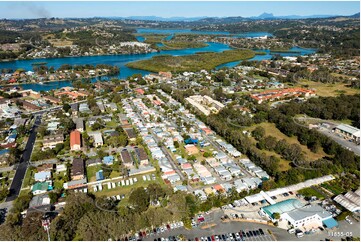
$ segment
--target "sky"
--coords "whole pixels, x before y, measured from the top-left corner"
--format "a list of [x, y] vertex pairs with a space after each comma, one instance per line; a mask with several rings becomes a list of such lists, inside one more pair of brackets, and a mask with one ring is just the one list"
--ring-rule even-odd
[[354, 1], [350, 2], [344, 1], [322, 1], [316, 2], [306, 1], [302, 2], [288, 1], [277, 1], [217, 2], [208, 2], [204, 1], [200, 2], [169, 2], [165, 1], [159, 2], [148, 1], [144, 2], [99, 2], [95, 1], [91, 2], [34, 2], [29, 1], [25, 2], [0, 2], [0, 18], [7, 18], [11, 19], [18, 18], [31, 18], [54, 17], [66, 18], [67, 17], [111, 17], [148, 16], [171, 17], [197, 17], [204, 16], [215, 17], [238, 16], [246, 17], [257, 16], [265, 12], [272, 13], [276, 16], [295, 15], [309, 16], [310, 15], [351, 15], [360, 11], [360, 1]]

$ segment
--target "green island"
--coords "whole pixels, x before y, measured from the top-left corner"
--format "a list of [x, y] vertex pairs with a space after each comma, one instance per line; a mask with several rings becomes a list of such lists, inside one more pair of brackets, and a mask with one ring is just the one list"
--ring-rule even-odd
[[214, 69], [217, 66], [222, 64], [239, 60], [243, 60], [253, 58], [256, 53], [251, 50], [229, 50], [219, 53], [211, 52], [207, 52], [197, 53], [193, 55], [179, 56], [163, 55], [159, 56], [155, 56], [150, 59], [127, 63], [126, 66], [131, 68], [140, 69], [153, 72], [166, 71], [178, 72], [189, 71], [199, 71], [203, 69], [208, 70]]
[[297, 50], [283, 49], [270, 49], [270, 53], [299, 53], [302, 52]]
[[153, 44], [160, 43], [164, 40], [163, 39], [170, 35], [160, 34], [146, 34], [142, 35], [138, 35], [143, 37], [145, 38], [144, 42], [149, 44]]
[[165, 46], [161, 46], [160, 49], [165, 50], [175, 50], [191, 48], [200, 48], [208, 46], [208, 44], [203, 42], [198, 42], [176, 41], [162, 41], [162, 44]]

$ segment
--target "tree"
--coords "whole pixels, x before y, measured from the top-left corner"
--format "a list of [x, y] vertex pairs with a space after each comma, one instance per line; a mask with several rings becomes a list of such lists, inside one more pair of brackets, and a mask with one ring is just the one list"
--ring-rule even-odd
[[129, 203], [134, 210], [138, 212], [142, 212], [146, 211], [149, 205], [150, 199], [150, 195], [145, 191], [144, 187], [139, 187], [134, 190], [131, 193], [129, 197]]
[[214, 76], [216, 82], [223, 82], [225, 80], [225, 76], [226, 76], [224, 71], [218, 71]]
[[252, 132], [252, 136], [257, 140], [259, 140], [264, 137], [265, 133], [265, 129], [263, 127], [259, 126], [257, 126]]
[[203, 153], [203, 157], [207, 158], [212, 156], [212, 153], [211, 152], [207, 152], [207, 151]]
[[71, 108], [71, 107], [68, 103], [64, 103], [66, 104], [63, 104], [63, 110], [67, 113]]
[[32, 198], [32, 194], [30, 193], [21, 195], [14, 201], [12, 210], [10, 211], [15, 213], [17, 212], [21, 212], [28, 208], [30, 202]]
[[70, 193], [66, 199], [66, 205], [63, 211], [61, 216], [57, 216], [52, 222], [50, 228], [50, 232], [51, 240], [73, 240], [76, 233], [77, 227], [81, 218], [87, 213], [92, 211], [99, 210], [95, 205], [94, 201], [86, 194], [82, 193]]
[[280, 219], [280, 214], [276, 212], [275, 213], [274, 212], [272, 216], [274, 219], [278, 219], [276, 220]]
[[50, 192], [49, 191], [48, 195], [50, 199], [50, 203], [52, 204], [56, 203], [58, 199], [60, 196], [60, 194], [54, 191]]

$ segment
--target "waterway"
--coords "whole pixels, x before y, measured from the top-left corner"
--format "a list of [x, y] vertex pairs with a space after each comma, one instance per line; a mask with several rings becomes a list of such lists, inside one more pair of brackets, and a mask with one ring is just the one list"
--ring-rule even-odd
[[[264, 52], [267, 54], [263, 55], [257, 55], [247, 61], [255, 61], [270, 60], [275, 55], [273, 54], [278, 54], [283, 57], [291, 57], [302, 56], [312, 54], [316, 52], [316, 50], [314, 49], [309, 49], [298, 47], [291, 47], [293, 48], [289, 48], [290, 52], [283, 52], [277, 53], [273, 52], [272, 55], [269, 49], [261, 50], [256, 50], [256, 49], [253, 51], [260, 52]], [[242, 62], [243, 61], [235, 61], [233, 62], [225, 63], [218, 66], [214, 69], [218, 70], [224, 67], [226, 67], [231, 68], [236, 66]]]
[[[210, 42], [207, 42], [208, 46], [200, 48], [193, 48], [177, 50], [161, 50], [160, 52], [156, 52], [144, 54], [131, 54], [113, 55], [91, 56], [74, 57], [54, 58], [46, 58], [27, 60], [20, 60], [5, 62], [0, 62], [0, 68], [9, 68], [15, 70], [21, 68], [27, 70], [32, 70], [33, 68], [32, 64], [40, 62], [45, 62], [48, 67], [52, 66], [57, 69], [64, 64], [75, 65], [92, 64], [90, 65], [105, 64], [114, 65], [120, 67], [120, 73], [118, 78], [126, 78], [134, 74], [139, 73], [143, 75], [149, 74], [150, 72], [142, 70], [129, 68], [125, 65], [130, 62], [152, 58], [153, 56], [164, 55], [182, 56], [194, 54], [198, 52], [220, 52], [233, 49], [226, 44]], [[170, 34], [166, 39], [171, 39], [175, 34], [180, 33], [209, 34], [232, 35], [228, 32], [210, 31], [192, 31], [189, 29], [137, 29], [138, 33], [147, 33]], [[72, 85], [70, 81], [59, 81], [50, 83], [38, 84], [34, 83], [28, 84], [22, 84], [23, 88], [28, 89], [32, 89], [38, 91], [42, 90], [46, 91]], [[298, 53], [281, 53], [282, 56], [295, 56], [314, 53], [316, 51], [295, 47], [290, 50], [294, 50], [301, 51]], [[249, 33], [234, 35], [231, 37], [257, 37], [271, 34], [262, 32], [263, 33]], [[272, 58], [272, 54], [267, 50], [259, 50], [267, 53], [264, 55], [257, 55], [252, 60], [258, 60], [258, 61]], [[241, 61], [237, 61], [220, 65], [216, 69], [224, 67], [234, 67]], [[139, 41], [144, 41], [144, 37], [140, 36], [136, 36]], [[97, 79], [93, 79], [94, 82]]]

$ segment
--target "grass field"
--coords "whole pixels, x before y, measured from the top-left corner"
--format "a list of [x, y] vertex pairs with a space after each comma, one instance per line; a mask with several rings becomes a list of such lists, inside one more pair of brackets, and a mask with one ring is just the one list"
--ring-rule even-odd
[[[278, 139], [279, 140], [284, 139], [290, 144], [297, 144], [301, 146], [302, 151], [305, 156], [306, 160], [311, 161], [313, 161], [321, 158], [327, 155], [326, 154], [321, 148], [316, 154], [307, 148], [307, 146], [303, 145], [300, 144], [296, 136], [290, 137], [289, 137], [284, 134], [272, 123], [265, 122], [258, 125], [264, 128], [266, 133], [265, 136], [269, 135], [274, 137]], [[257, 127], [253, 125], [253, 127], [248, 130], [251, 131]]]
[[[125, 199], [124, 199], [119, 203], [122, 204], [126, 204], [127, 201], [129, 197], [130, 192], [134, 189], [143, 186], [143, 187], [147, 187], [148, 185], [153, 183], [157, 183], [164, 187], [168, 187], [160, 177], [156, 175], [156, 179], [154, 180], [151, 179], [150, 181], [144, 181], [142, 177], [143, 175], [138, 175], [136, 176], [132, 176], [132, 178], [136, 177], [138, 181], [132, 185], [124, 186], [116, 186], [116, 188], [110, 189], [108, 189], [107, 184], [107, 182], [103, 183], [103, 190], [101, 191], [93, 192], [93, 190], [92, 186], [89, 186], [89, 192], [92, 192], [95, 196], [99, 197], [104, 196], [108, 197], [112, 196], [121, 195], [125, 195]], [[116, 182], [123, 180], [121, 179], [112, 181], [112, 182]], [[152, 178], [151, 174], [156, 174], [154, 173], [148, 173], [144, 175], [146, 175], [149, 174]]]
[[298, 86], [308, 86], [308, 88], [311, 88], [316, 89], [316, 94], [323, 97], [330, 96], [337, 96], [343, 93], [347, 95], [359, 94], [361, 90], [348, 87], [343, 83], [327, 84], [319, 82], [307, 81], [302, 81], [301, 83], [300, 81]]

